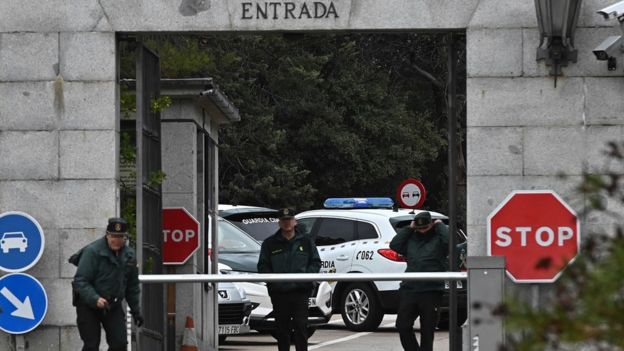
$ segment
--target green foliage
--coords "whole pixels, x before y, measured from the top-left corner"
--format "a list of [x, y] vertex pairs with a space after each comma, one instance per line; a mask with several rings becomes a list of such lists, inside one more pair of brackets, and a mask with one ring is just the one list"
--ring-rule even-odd
[[[296, 34], [255, 36], [205, 36], [200, 40], [207, 53], [213, 58], [214, 70], [210, 74], [241, 111], [242, 121], [222, 128], [220, 135], [220, 202], [264, 205], [274, 207], [288, 204], [301, 210], [319, 206], [329, 196], [393, 196], [397, 185], [407, 177], [424, 178], [431, 196], [427, 206], [438, 209], [447, 195], [445, 170], [446, 146], [444, 85], [446, 54], [439, 36], [405, 34], [301, 35]], [[429, 70], [436, 81], [423, 79], [419, 70]], [[443, 166], [435, 168], [430, 165], [443, 161]]]
[[121, 201], [121, 217], [127, 221], [128, 225], [128, 230], [130, 241], [131, 246], [135, 246], [137, 233], [136, 230], [136, 199], [133, 192], [124, 192]]
[[143, 274], [153, 274], [154, 272], [154, 264], [155, 266], [154, 258], [151, 256], [150, 256], [145, 259], [143, 269]]
[[126, 119], [130, 119], [131, 115], [132, 114], [136, 113], [136, 96], [133, 92], [129, 91], [128, 87], [122, 83], [120, 91], [120, 106], [122, 118]]
[[[145, 45], [159, 55], [161, 66], [161, 76], [165, 78], [181, 78], [204, 77], [207, 71], [211, 71], [213, 66], [212, 58], [204, 50], [200, 48], [198, 38], [194, 36], [166, 35], [160, 35], [158, 36], [144, 36], [143, 41]], [[135, 43], [131, 41], [125, 42], [120, 43], [121, 64], [121, 77], [125, 78], [136, 79], [136, 55], [134, 51]]]
[[163, 37], [163, 36], [148, 38], [145, 41], [145, 45], [153, 50], [159, 55], [161, 64], [161, 76], [169, 78], [178, 78], [203, 77], [202, 72], [211, 71], [214, 66], [212, 57], [209, 54], [199, 47], [199, 43], [196, 36], [180, 36], [172, 35]]
[[136, 161], [136, 146], [132, 142], [130, 133], [126, 132], [122, 132], [120, 135], [120, 152], [121, 162], [125, 164], [134, 164]]
[[167, 96], [160, 96], [158, 97], [152, 98], [150, 102], [150, 108], [151, 112], [155, 113], [159, 113], [170, 107], [172, 103], [171, 97]]
[[[536, 309], [521, 300], [513, 299], [500, 309], [509, 330], [508, 344], [503, 350], [577, 350], [583, 347], [593, 350], [624, 350], [624, 318], [622, 312], [624, 308], [624, 229], [621, 224], [615, 228], [614, 233], [584, 233], [581, 254], [573, 264], [567, 268], [554, 286], [554, 295], [550, 304]], [[607, 201], [615, 207], [624, 206], [624, 175], [617, 172], [607, 172], [601, 175], [586, 174], [578, 189], [587, 199], [588, 212], [598, 211], [606, 218], [613, 216], [617, 224], [622, 222], [622, 213], [606, 212]], [[624, 142], [610, 142], [607, 153], [614, 163], [624, 166]]]
[[[446, 89], [446, 47], [443, 35], [414, 33], [378, 34], [305, 34], [289, 33], [260, 35], [151, 36], [143, 38], [145, 44], [160, 55], [162, 76], [169, 78], [212, 77], [240, 110], [243, 121], [220, 128], [219, 163], [220, 202], [280, 207], [286, 205], [302, 210], [320, 206], [325, 198], [331, 196], [394, 196], [396, 186], [407, 177], [420, 178], [429, 190], [425, 208], [445, 211], [447, 202]], [[134, 78], [134, 57], [123, 52], [131, 53], [133, 43], [122, 43], [122, 77]], [[464, 38], [460, 36], [458, 58], [459, 75], [458, 90], [460, 101], [464, 100], [465, 74]], [[464, 140], [465, 128], [464, 107], [459, 104], [460, 140]], [[464, 183], [465, 169], [460, 169], [460, 184]]]
[[161, 170], [159, 170], [150, 173], [148, 179], [147, 185], [153, 188], [158, 188], [166, 178], [166, 174]]

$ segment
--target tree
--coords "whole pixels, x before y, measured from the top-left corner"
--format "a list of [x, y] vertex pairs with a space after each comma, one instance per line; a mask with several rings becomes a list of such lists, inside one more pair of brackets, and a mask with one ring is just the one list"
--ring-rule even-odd
[[[444, 83], [446, 67], [444, 46], [437, 35], [397, 34], [293, 35], [237, 36], [224, 39], [220, 36], [206, 36], [202, 38], [203, 46], [214, 59], [215, 70], [209, 73], [242, 111], [243, 121], [223, 129], [221, 136], [221, 202], [252, 203], [269, 206], [279, 206], [284, 194], [293, 193], [287, 200], [303, 209], [321, 204], [324, 198], [331, 196], [392, 196], [400, 181], [410, 176], [430, 179], [429, 190], [433, 195], [427, 204], [436, 210], [446, 197], [446, 177], [445, 170], [446, 154], [445, 115]], [[265, 192], [272, 177], [261, 177], [264, 171], [271, 173], [273, 169], [294, 170], [297, 181], [289, 182], [296, 188], [286, 189], [280, 197], [271, 196], [277, 189]], [[426, 64], [431, 73], [420, 67], [421, 63]], [[445, 166], [437, 167], [441, 158]], [[436, 46], [441, 48], [432, 52], [430, 48]], [[280, 167], [286, 161], [290, 167]], [[435, 174], [428, 174], [433, 167]]]
[[[161, 55], [163, 78], [212, 77], [240, 110], [243, 121], [220, 129], [219, 152], [220, 202], [259, 205], [274, 207], [289, 205], [301, 210], [320, 206], [325, 198], [331, 196], [393, 196], [397, 185], [407, 177], [421, 177], [428, 189], [427, 208], [444, 211], [447, 203], [446, 97], [446, 47], [442, 36], [434, 34], [399, 33], [299, 34], [288, 33], [260, 35], [204, 35], [199, 37], [163, 36], [150, 38], [147, 44]], [[459, 44], [460, 67], [464, 67], [464, 39]], [[465, 90], [465, 72], [460, 71], [460, 98]], [[465, 125], [464, 111], [460, 109], [460, 126]], [[460, 135], [465, 135], [465, 129], [460, 127]], [[129, 72], [134, 68], [127, 64]]]

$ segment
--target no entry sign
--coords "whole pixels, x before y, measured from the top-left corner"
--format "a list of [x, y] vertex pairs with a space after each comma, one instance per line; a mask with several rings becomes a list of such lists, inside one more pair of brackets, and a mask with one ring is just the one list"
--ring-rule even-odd
[[408, 178], [399, 185], [396, 196], [399, 203], [403, 208], [420, 208], [424, 203], [426, 196], [426, 191], [424, 185], [418, 180], [412, 178]]
[[162, 259], [164, 265], [179, 265], [183, 264], [193, 255], [200, 245], [199, 237], [200, 231], [200, 224], [194, 217], [183, 208], [163, 208], [163, 248]]
[[512, 280], [519, 283], [547, 283], [554, 282], [559, 276], [567, 264], [573, 261], [579, 252], [580, 242], [580, 225], [575, 211], [571, 208], [554, 192], [549, 190], [541, 191], [514, 191], [488, 216], [487, 225], [488, 256], [506, 256], [507, 273]]

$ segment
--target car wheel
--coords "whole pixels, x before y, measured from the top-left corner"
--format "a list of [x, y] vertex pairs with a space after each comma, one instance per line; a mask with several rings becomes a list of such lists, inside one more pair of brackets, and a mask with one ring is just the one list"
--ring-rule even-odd
[[[307, 327], [307, 337], [308, 339], [315, 333], [316, 329], [315, 327]], [[275, 330], [271, 330], [269, 333], [273, 336], [273, 338], [277, 340], [277, 334]], [[290, 341], [291, 339], [291, 344], [294, 344], [294, 331], [292, 331]]]
[[348, 329], [354, 331], [373, 331], [378, 327], [382, 320], [384, 315], [376, 295], [373, 290], [369, 285], [362, 283], [354, 283], [346, 287], [343, 292], [340, 300], [341, 313], [343, 321]]
[[[445, 313], [438, 312], [438, 319], [437, 328], [441, 330], [448, 330], [449, 328], [450, 323], [449, 318], [450, 317], [448, 311], [443, 312]], [[467, 310], [465, 309], [459, 309], [457, 315], [457, 322], [458, 326], [462, 326], [466, 320], [467, 316]]]

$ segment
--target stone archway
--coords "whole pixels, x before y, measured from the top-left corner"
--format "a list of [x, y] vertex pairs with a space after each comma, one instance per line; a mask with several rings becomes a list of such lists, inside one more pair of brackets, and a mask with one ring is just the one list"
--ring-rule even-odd
[[[255, 31], [443, 30], [467, 30], [468, 229], [473, 235], [468, 245], [471, 255], [485, 255], [485, 217], [511, 190], [521, 188], [553, 188], [566, 199], [574, 199], [579, 213], [583, 212], [583, 198], [574, 191], [574, 181], [586, 168], [603, 174], [602, 141], [621, 137], [624, 120], [619, 92], [622, 87], [621, 72], [607, 72], [590, 54], [596, 38], [618, 32], [596, 14], [595, 2], [586, 2], [579, 21], [576, 41], [579, 48], [579, 62], [566, 69], [565, 76], [554, 89], [545, 66], [535, 63], [534, 54], [538, 39], [533, 1], [471, 0], [347, 0], [319, 1], [327, 10], [324, 15], [312, 11], [315, 1], [296, 0], [279, 2], [280, 6], [261, 1], [201, 0], [164, 1], [160, 0], [84, 0], [79, 7], [69, 0], [27, 1], [0, 5], [0, 148], [0, 210], [25, 210], [37, 218], [52, 239], [51, 245], [39, 264], [29, 272], [42, 280], [52, 302], [44, 327], [26, 336], [53, 349], [75, 349], [78, 343], [69, 289], [73, 271], [65, 263], [70, 253], [99, 235], [104, 226], [103, 220], [118, 213], [117, 149], [118, 129], [116, 57], [116, 37], [117, 33]], [[11, 338], [1, 338], [0, 348], [10, 348]], [[605, 224], [608, 219], [600, 219], [587, 225]], [[560, 178], [560, 173], [570, 176], [566, 181]]]

